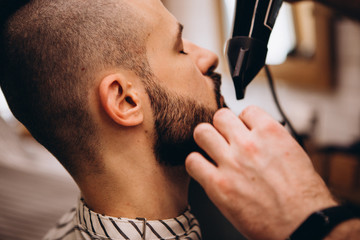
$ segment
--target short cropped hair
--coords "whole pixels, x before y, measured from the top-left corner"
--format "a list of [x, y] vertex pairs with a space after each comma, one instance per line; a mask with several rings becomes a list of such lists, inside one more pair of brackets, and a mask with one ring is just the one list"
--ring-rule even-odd
[[91, 116], [89, 108], [89, 91], [94, 82], [96, 73], [108, 69], [118, 68], [131, 70], [144, 80], [151, 74], [146, 56], [146, 38], [144, 22], [132, 7], [126, 1], [102, 0], [81, 1], [77, 0], [33, 0], [19, 10], [8, 19], [2, 30], [1, 39], [1, 47], [4, 52], [2, 57], [5, 65], [1, 74], [1, 86], [10, 108], [16, 118], [25, 125], [37, 141], [46, 147], [64, 166], [73, 175], [78, 173], [79, 161], [99, 162], [101, 147], [97, 134], [98, 130]]

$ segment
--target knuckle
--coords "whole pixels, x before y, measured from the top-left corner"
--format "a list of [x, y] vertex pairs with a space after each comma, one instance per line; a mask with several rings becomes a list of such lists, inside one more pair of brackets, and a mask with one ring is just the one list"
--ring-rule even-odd
[[234, 189], [235, 185], [234, 181], [233, 181], [226, 177], [219, 177], [215, 179], [216, 183], [215, 183], [217, 187], [221, 193], [222, 196], [228, 198], [232, 198], [230, 197], [234, 195]]
[[271, 134], [278, 134], [280, 131], [279, 124], [277, 122], [273, 121], [266, 121], [262, 126], [261, 130], [264, 132]]
[[215, 177], [211, 180], [213, 180], [213, 184], [217, 186], [217, 187], [223, 191], [228, 191], [229, 187], [229, 182], [226, 178], [222, 177], [216, 177], [215, 179]]
[[258, 148], [256, 144], [254, 144], [256, 143], [250, 140], [249, 140], [245, 142], [244, 141], [243, 146], [244, 150], [248, 153], [250, 153], [254, 154], [258, 152]]
[[205, 190], [208, 189], [217, 189], [219, 188], [217, 184], [218, 184], [218, 180], [219, 176], [217, 175], [208, 175], [206, 181], [203, 182], [203, 187]]

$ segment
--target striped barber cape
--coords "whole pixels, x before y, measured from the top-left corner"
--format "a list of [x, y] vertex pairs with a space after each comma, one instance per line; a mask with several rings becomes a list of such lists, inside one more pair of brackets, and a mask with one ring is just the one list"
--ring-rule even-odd
[[62, 217], [55, 228], [51, 229], [44, 238], [44, 240], [65, 240], [102, 239], [121, 240], [125, 239], [138, 240], [144, 239], [149, 240], [165, 239], [163, 240], [174, 239], [178, 239], [201, 240], [201, 233], [198, 221], [191, 213], [189, 209], [185, 211], [182, 215], [172, 219], [162, 220], [154, 220], [148, 221], [145, 219], [138, 219], [116, 218], [103, 215], [91, 211], [80, 198], [77, 208], [74, 208]]

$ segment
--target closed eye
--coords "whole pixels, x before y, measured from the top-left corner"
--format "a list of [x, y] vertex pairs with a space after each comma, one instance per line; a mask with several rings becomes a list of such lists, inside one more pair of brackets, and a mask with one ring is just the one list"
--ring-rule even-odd
[[185, 55], [188, 55], [188, 53], [184, 51], [183, 47], [183, 43], [182, 36], [183, 28], [184, 28], [182, 24], [178, 23], [177, 26], [178, 26], [177, 31], [176, 37], [174, 45], [175, 50], [176, 49], [183, 49], [178, 52]]

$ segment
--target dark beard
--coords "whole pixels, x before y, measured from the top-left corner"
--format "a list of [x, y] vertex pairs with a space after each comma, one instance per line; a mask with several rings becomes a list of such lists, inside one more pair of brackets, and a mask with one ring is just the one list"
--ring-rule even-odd
[[[217, 109], [213, 109], [204, 106], [196, 102], [196, 101], [172, 94], [168, 92], [156, 83], [152, 81], [151, 86], [147, 89], [154, 115], [156, 136], [155, 137], [154, 152], [157, 159], [160, 163], [169, 166], [177, 166], [184, 165], [187, 155], [194, 151], [201, 151], [193, 139], [193, 132], [196, 126], [202, 122], [207, 122], [211, 123], [213, 116]], [[221, 107], [220, 92], [221, 78], [219, 74], [214, 73], [210, 75], [214, 82], [214, 88], [217, 105], [217, 108]]]

